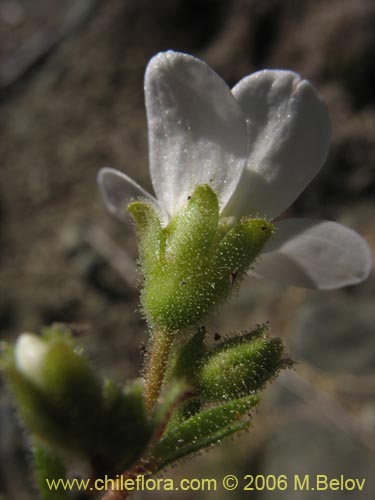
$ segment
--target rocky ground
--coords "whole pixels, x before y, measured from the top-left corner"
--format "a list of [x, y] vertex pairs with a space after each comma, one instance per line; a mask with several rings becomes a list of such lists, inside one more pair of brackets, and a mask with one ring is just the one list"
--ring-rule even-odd
[[[169, 0], [154, 2], [147, 0], [119, 0], [62, 2], [0, 0], [0, 340], [10, 340], [23, 330], [35, 331], [52, 322], [71, 322], [102, 372], [119, 377], [135, 376], [142, 364], [139, 344], [145, 341], [144, 322], [138, 310], [138, 291], [133, 285], [135, 269], [127, 259], [137, 256], [132, 231], [111, 218], [99, 198], [95, 180], [98, 167], [109, 165], [122, 169], [146, 188], [150, 188], [147, 166], [147, 135], [143, 96], [143, 75], [148, 59], [158, 51], [171, 48], [192, 53], [204, 59], [232, 85], [251, 71], [263, 68], [288, 68], [299, 72], [314, 83], [330, 109], [333, 127], [332, 150], [323, 170], [294, 205], [288, 214], [338, 220], [361, 232], [373, 245], [375, 230], [371, 190], [374, 177], [374, 76], [373, 47], [374, 5], [370, 0]], [[224, 314], [212, 320], [212, 331], [231, 332], [270, 319], [273, 334], [283, 336], [293, 357], [299, 361], [295, 371], [284, 375], [267, 392], [259, 415], [255, 415], [255, 430], [241, 438], [166, 473], [167, 477], [221, 477], [228, 473], [298, 474], [318, 473], [367, 478], [370, 489], [370, 430], [374, 423], [373, 375], [374, 276], [360, 286], [324, 293], [287, 289], [268, 283], [248, 282]], [[8, 394], [0, 387], [0, 499], [27, 500], [34, 498], [23, 439], [15, 421]], [[279, 493], [277, 498], [316, 499], [316, 494], [287, 491]], [[221, 498], [218, 493], [199, 493], [194, 498]], [[138, 494], [137, 498], [158, 498], [155, 492]], [[229, 498], [246, 498], [246, 492], [235, 491]], [[260, 492], [252, 498], [268, 499], [266, 492]]]

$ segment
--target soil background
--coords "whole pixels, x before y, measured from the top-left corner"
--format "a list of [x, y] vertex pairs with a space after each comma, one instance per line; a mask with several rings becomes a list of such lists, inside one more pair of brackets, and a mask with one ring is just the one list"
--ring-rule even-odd
[[[111, 218], [100, 199], [96, 185], [96, 173], [101, 166], [118, 167], [150, 191], [143, 85], [144, 70], [150, 57], [161, 50], [172, 49], [192, 53], [208, 62], [231, 86], [248, 73], [265, 68], [293, 69], [312, 81], [330, 109], [333, 131], [330, 155], [322, 171], [291, 208], [287, 214], [340, 221], [361, 233], [373, 246], [375, 237], [373, 196], [374, 170], [374, 1], [368, 0], [109, 0], [103, 2], [92, 0], [0, 0], [0, 340], [13, 340], [21, 331], [36, 331], [56, 321], [70, 324], [103, 374], [123, 379], [136, 376], [142, 365], [142, 345], [146, 340], [144, 321], [138, 309], [138, 291], [134, 284], [136, 249], [132, 229]], [[361, 285], [331, 292], [313, 292], [250, 280], [222, 314], [211, 321], [210, 332], [224, 335], [269, 319], [273, 334], [284, 337], [292, 357], [298, 361], [295, 371], [285, 374], [265, 392], [260, 414], [255, 416], [255, 430], [166, 472], [165, 477], [214, 477], [219, 481], [225, 474], [237, 474], [243, 487], [245, 474], [326, 474], [330, 477], [366, 478], [365, 492], [357, 498], [370, 498], [373, 481], [373, 453], [374, 399], [373, 364], [375, 315], [374, 300], [374, 276]], [[11, 399], [0, 381], [0, 500], [27, 500], [36, 498], [23, 434], [14, 415]], [[216, 492], [169, 493], [167, 497], [183, 499], [249, 498], [246, 491], [225, 492], [219, 488]], [[276, 499], [317, 499], [316, 492], [294, 492], [290, 489], [274, 493]], [[165, 494], [142, 492], [134, 498], [165, 498]], [[251, 492], [255, 500], [269, 499], [270, 491]], [[337, 498], [337, 493], [326, 491], [324, 499]], [[352, 498], [352, 492], [340, 492], [340, 498]]]

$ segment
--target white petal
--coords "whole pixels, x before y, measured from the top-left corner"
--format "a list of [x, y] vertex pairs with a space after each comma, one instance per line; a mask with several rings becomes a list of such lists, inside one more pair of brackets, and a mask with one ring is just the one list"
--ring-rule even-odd
[[125, 174], [117, 170], [110, 168], [102, 168], [99, 172], [97, 178], [99, 189], [106, 206], [111, 213], [122, 220], [126, 220], [128, 216], [127, 206], [132, 200], [141, 198], [151, 201], [160, 211], [160, 206], [155, 198], [148, 193], [133, 180]]
[[27, 378], [37, 385], [42, 386], [43, 384], [43, 364], [49, 349], [48, 344], [35, 334], [29, 333], [23, 333], [18, 338], [15, 344], [15, 351], [14, 349], [16, 367]]
[[230, 198], [236, 187], [246, 162], [247, 152], [247, 140], [246, 123], [239, 106], [225, 82], [203, 62], [189, 55], [168, 51], [157, 55], [150, 62], [147, 68], [145, 78], [145, 95], [149, 132], [150, 166], [152, 180], [155, 192], [163, 207], [171, 215], [183, 204], [198, 184], [209, 184], [218, 195], [220, 205], [224, 205]]
[[276, 234], [266, 246], [254, 269], [253, 274], [278, 281], [283, 283], [306, 288], [327, 289], [332, 289], [358, 283], [367, 278], [372, 268], [371, 252], [367, 243], [358, 233], [336, 222], [305, 219], [287, 219], [276, 223]]
[[330, 125], [329, 116], [326, 108], [311, 85], [297, 74], [289, 71], [277, 70], [263, 70], [243, 79], [232, 90], [248, 120], [248, 128], [250, 153], [247, 165], [237, 191], [225, 211], [241, 215], [258, 214], [271, 218], [275, 218], [287, 209], [319, 171], [327, 156], [330, 138]]

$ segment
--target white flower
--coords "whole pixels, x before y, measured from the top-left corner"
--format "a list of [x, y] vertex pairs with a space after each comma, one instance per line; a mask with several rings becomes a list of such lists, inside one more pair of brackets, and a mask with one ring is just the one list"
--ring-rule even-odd
[[[158, 208], [165, 224], [186, 202], [187, 198], [198, 184], [209, 184], [218, 196], [221, 214], [225, 216], [260, 216], [272, 221], [288, 208], [320, 170], [328, 153], [330, 137], [330, 122], [326, 108], [311, 85], [294, 72], [281, 70], [266, 70], [257, 72], [243, 79], [231, 90], [221, 78], [202, 61], [186, 54], [170, 51], [157, 54], [149, 63], [145, 75], [145, 94], [149, 135], [150, 172], [156, 199], [123, 173], [109, 168], [102, 169], [98, 176], [98, 183], [105, 202], [110, 211], [121, 218], [125, 216], [127, 205], [131, 198], [142, 197], [152, 201]], [[275, 222], [276, 233], [266, 246], [250, 274], [306, 288], [332, 289], [360, 282], [368, 276], [371, 268], [371, 257], [368, 245], [356, 232], [334, 222], [311, 219], [288, 219]]]

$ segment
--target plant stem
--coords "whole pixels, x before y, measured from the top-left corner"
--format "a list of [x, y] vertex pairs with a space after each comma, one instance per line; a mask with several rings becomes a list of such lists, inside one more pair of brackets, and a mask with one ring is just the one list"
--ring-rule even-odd
[[174, 336], [173, 332], [160, 331], [154, 334], [154, 338], [145, 376], [145, 385], [144, 392], [146, 408], [148, 412], [152, 411], [159, 396], [165, 373]]
[[[128, 471], [126, 471], [122, 474], [122, 478], [116, 475], [116, 480], [120, 486], [125, 486], [128, 479], [132, 479], [135, 483], [138, 476], [143, 475], [150, 475], [151, 471], [147, 468], [147, 464], [137, 463], [131, 467]], [[115, 490], [108, 490], [104, 495], [101, 500], [126, 500], [131, 492], [134, 488], [130, 490], [123, 489]]]

